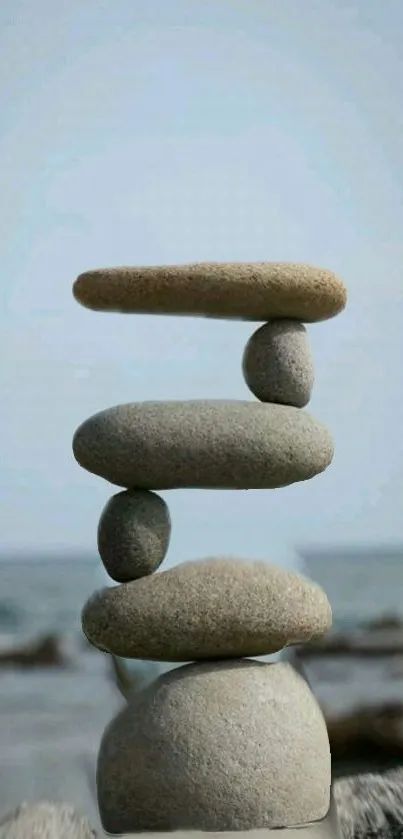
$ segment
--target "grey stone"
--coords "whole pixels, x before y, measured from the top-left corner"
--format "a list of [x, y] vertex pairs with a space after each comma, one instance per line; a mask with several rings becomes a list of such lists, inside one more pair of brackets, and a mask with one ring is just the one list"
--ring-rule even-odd
[[119, 582], [125, 582], [145, 576], [154, 572], [165, 558], [170, 541], [171, 525], [168, 508], [164, 500], [154, 493], [144, 490], [131, 490], [115, 494], [108, 502], [101, 516], [98, 528], [98, 549], [104, 565], [110, 577]]
[[97, 310], [137, 313], [186, 315], [258, 321], [286, 317], [308, 322], [321, 321], [336, 315], [345, 308], [346, 290], [343, 284], [331, 271], [303, 264], [259, 262], [255, 263], [207, 263], [154, 267], [127, 267], [87, 271], [78, 277], [73, 288], [74, 297], [84, 306]]
[[305, 411], [290, 406], [231, 400], [196, 400], [192, 401], [148, 402], [121, 405], [101, 412], [85, 421], [74, 434], [73, 449], [75, 457], [82, 467], [118, 486], [160, 490], [178, 488], [254, 489], [274, 488], [309, 479], [328, 468], [333, 456], [333, 442], [329, 431]]
[[330, 628], [332, 619], [331, 608], [325, 593], [317, 584], [284, 569], [259, 561], [249, 562], [228, 558], [185, 563], [169, 570], [119, 586], [105, 588], [91, 596], [84, 608], [82, 618], [84, 632], [91, 643], [101, 649], [122, 657], [161, 661], [185, 661], [265, 655], [278, 651], [288, 644], [306, 642], [322, 635]]
[[375, 774], [371, 773], [348, 777], [344, 777], [336, 781], [334, 787], [334, 795], [337, 805], [342, 839], [388, 839], [401, 839], [403, 832], [403, 771], [401, 767], [381, 774]]
[[285, 404], [301, 408], [308, 404], [314, 383], [314, 367], [306, 330], [302, 324], [291, 320], [276, 320], [265, 324], [252, 335], [245, 349], [242, 366], [245, 380], [250, 390], [260, 401]]
[[306, 682], [287, 664], [267, 664], [244, 661], [184, 666], [164, 675], [138, 695], [108, 727], [101, 742], [97, 770], [98, 805], [104, 830], [113, 833], [125, 832], [191, 830], [224, 831], [294, 826], [323, 818], [329, 810], [331, 773], [329, 741], [322, 713]]
[[0, 822], [0, 839], [39, 839], [95, 839], [96, 833], [85, 818], [81, 817], [70, 805], [58, 804], [42, 801], [37, 803], [23, 803], [17, 809], [3, 817]]

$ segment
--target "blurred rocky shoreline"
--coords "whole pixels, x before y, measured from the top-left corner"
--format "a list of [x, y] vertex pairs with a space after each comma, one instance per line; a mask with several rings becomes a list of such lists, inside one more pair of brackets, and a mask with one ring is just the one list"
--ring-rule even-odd
[[348, 631], [330, 633], [323, 639], [296, 649], [295, 656], [296, 665], [301, 668], [308, 679], [322, 707], [327, 723], [332, 755], [333, 771], [335, 776], [385, 770], [403, 765], [403, 619], [393, 615], [386, 615]]
[[[335, 777], [369, 771], [381, 771], [403, 765], [403, 620], [398, 617], [386, 615], [348, 631], [330, 633], [324, 639], [296, 648], [292, 654], [296, 665], [306, 676], [323, 709], [328, 727]], [[63, 636], [55, 633], [37, 637], [28, 642], [3, 643], [0, 653], [0, 673], [11, 670], [26, 675], [34, 671], [73, 670], [79, 666], [80, 646], [87, 655], [91, 648], [83, 638], [73, 651]], [[159, 672], [158, 665], [121, 661], [105, 655], [105, 679], [120, 687], [132, 679], [134, 687]], [[93, 655], [104, 656], [93, 649]]]

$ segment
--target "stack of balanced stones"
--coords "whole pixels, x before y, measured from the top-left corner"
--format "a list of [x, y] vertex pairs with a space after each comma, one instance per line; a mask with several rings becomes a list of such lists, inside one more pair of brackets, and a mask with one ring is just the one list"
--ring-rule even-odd
[[116, 312], [198, 316], [265, 322], [251, 337], [244, 352], [243, 373], [248, 386], [258, 401], [205, 400], [132, 403], [105, 410], [84, 422], [75, 433], [73, 451], [80, 466], [123, 489], [112, 497], [102, 514], [98, 530], [98, 548], [106, 570], [119, 585], [108, 587], [90, 597], [83, 611], [83, 629], [90, 642], [101, 650], [128, 658], [181, 664], [160, 676], [133, 697], [105, 731], [99, 751], [97, 774], [98, 803], [103, 827], [110, 833], [193, 830], [222, 831], [301, 826], [324, 819], [329, 809], [331, 775], [329, 742], [324, 718], [305, 680], [286, 662], [261, 662], [254, 659], [321, 636], [331, 627], [331, 609], [325, 593], [314, 583], [269, 563], [228, 558], [203, 559], [156, 573], [168, 550], [171, 526], [167, 503], [154, 491], [181, 488], [231, 489], [236, 490], [276, 488], [312, 478], [330, 465], [334, 447], [328, 430], [303, 409], [310, 399], [314, 376], [305, 323], [324, 320], [338, 314], [346, 304], [346, 289], [332, 272], [305, 265], [256, 263], [248, 264], [215, 264], [98, 270], [80, 274], [74, 286], [75, 299], [90, 309]]

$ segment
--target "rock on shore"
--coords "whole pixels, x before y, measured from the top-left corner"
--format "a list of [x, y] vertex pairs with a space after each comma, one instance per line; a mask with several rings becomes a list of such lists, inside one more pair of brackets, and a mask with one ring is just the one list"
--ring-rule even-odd
[[57, 804], [46, 802], [40, 802], [32, 804], [23, 803], [16, 809], [5, 816], [0, 822], [0, 839], [43, 839], [96, 839], [97, 834], [91, 827], [87, 819], [81, 816], [70, 806], [66, 804]]

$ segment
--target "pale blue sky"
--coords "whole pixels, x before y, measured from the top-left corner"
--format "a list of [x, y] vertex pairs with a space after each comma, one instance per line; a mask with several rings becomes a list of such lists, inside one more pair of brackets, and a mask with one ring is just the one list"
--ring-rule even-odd
[[274, 492], [233, 493], [185, 492], [165, 493], [174, 518], [170, 561], [229, 552], [286, 561], [297, 543], [400, 540], [403, 536], [403, 399], [402, 395], [403, 267], [403, 8], [400, 0], [176, 0], [58, 0], [3, 0], [0, 10], [0, 173], [1, 279], [0, 346], [1, 429], [0, 516], [1, 550], [44, 547], [93, 548], [98, 517], [113, 488], [78, 468], [71, 454], [71, 439], [76, 426], [90, 414], [117, 403], [152, 398], [220, 397], [249, 398], [241, 373], [242, 350], [253, 328], [246, 324], [97, 314], [80, 308], [71, 297], [71, 284], [82, 270], [108, 265], [220, 260], [278, 260], [311, 262], [336, 270], [349, 286], [349, 309], [335, 320], [309, 328], [316, 364], [316, 386], [309, 410], [332, 429], [337, 450], [330, 470], [310, 482]]

